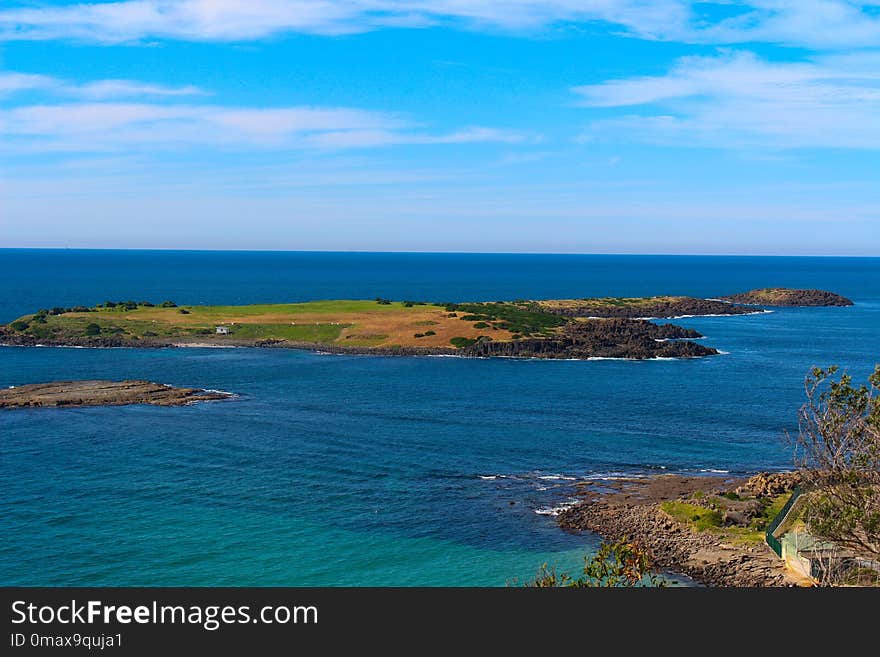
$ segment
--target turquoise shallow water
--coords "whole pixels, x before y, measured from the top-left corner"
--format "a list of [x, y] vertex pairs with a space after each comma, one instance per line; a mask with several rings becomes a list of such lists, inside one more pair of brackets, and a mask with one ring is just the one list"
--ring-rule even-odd
[[5, 280], [0, 289], [0, 322], [44, 306], [96, 303], [107, 298], [173, 299], [181, 303], [239, 303], [343, 297], [448, 300], [672, 293], [712, 296], [764, 285], [822, 287], [852, 297], [854, 308], [781, 310], [765, 315], [677, 320], [706, 334], [705, 342], [728, 353], [719, 357], [689, 361], [532, 361], [332, 356], [293, 351], [245, 349], [112, 350], [0, 348], [0, 386], [67, 378], [138, 378], [238, 392], [239, 400], [171, 409], [140, 407], [16, 411], [1, 414], [0, 584], [259, 585], [500, 585], [530, 576], [543, 561], [573, 568], [595, 539], [560, 533], [548, 511], [570, 499], [575, 481], [615, 473], [722, 470], [738, 473], [790, 465], [783, 433], [795, 429], [803, 376], [810, 366], [839, 363], [863, 378], [880, 358], [880, 259], [638, 257], [33, 251], [0, 251]]

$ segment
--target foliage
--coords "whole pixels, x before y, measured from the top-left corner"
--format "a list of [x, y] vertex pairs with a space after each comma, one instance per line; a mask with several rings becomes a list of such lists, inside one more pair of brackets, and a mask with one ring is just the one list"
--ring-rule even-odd
[[25, 331], [29, 325], [26, 321], [15, 321], [10, 324], [10, 328], [14, 331], [19, 332]]
[[446, 306], [446, 312], [451, 313], [458, 313], [463, 321], [487, 322], [489, 321], [498, 322], [497, 327], [516, 333], [525, 334], [546, 332], [568, 323], [568, 319], [559, 315], [544, 311], [536, 304], [522, 304], [499, 302], [492, 303], [478, 303], [450, 304]]
[[458, 336], [457, 336], [450, 339], [450, 344], [458, 348], [463, 348], [468, 347], [475, 344], [476, 340], [474, 339]]
[[177, 306], [176, 302], [170, 301], [163, 301], [160, 305], [160, 307], [165, 308], [172, 308]]
[[691, 525], [695, 530], [700, 531], [722, 527], [722, 514], [720, 511], [689, 503], [677, 501], [668, 501], [661, 504], [661, 509], [669, 515], [680, 522]]
[[85, 328], [85, 334], [89, 336], [93, 336], [101, 334], [101, 327], [97, 324], [93, 323], [89, 323]]
[[838, 367], [814, 368], [805, 383], [807, 401], [800, 409], [798, 434], [794, 441], [798, 466], [805, 482], [812, 491], [806, 497], [804, 519], [810, 532], [815, 536], [875, 557], [880, 555], [880, 395], [880, 366], [877, 366], [865, 385], [854, 386], [848, 373], [837, 377]]
[[653, 559], [649, 551], [639, 543], [630, 542], [627, 538], [614, 542], [603, 542], [594, 556], [586, 556], [582, 576], [575, 579], [565, 573], [559, 574], [544, 564], [533, 582], [526, 586], [541, 588], [559, 587], [580, 588], [606, 587], [610, 588], [654, 586], [665, 587], [665, 582], [654, 573]]

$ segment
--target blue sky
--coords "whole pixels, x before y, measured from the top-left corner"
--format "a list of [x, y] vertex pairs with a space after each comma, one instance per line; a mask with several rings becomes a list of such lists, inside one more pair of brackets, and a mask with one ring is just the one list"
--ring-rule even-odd
[[413, 0], [120, 0], [88, 3], [5, 0], [0, 7], [0, 247], [188, 248], [231, 249], [880, 255], [880, 0], [760, 0], [700, 2], [681, 0]]

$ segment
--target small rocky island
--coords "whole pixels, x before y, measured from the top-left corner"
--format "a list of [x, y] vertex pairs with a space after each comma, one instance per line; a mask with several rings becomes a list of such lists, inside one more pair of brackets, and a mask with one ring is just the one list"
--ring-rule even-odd
[[229, 399], [234, 396], [230, 393], [218, 391], [176, 387], [140, 380], [111, 381], [107, 380], [86, 380], [82, 381], [64, 381], [16, 386], [0, 390], [0, 409], [51, 407], [114, 406], [136, 404], [147, 404], [161, 406], [182, 406], [202, 401]]
[[827, 291], [811, 289], [763, 288], [743, 293], [725, 296], [722, 299], [733, 304], [740, 304], [777, 307], [841, 307], [854, 305], [853, 301], [840, 295]]

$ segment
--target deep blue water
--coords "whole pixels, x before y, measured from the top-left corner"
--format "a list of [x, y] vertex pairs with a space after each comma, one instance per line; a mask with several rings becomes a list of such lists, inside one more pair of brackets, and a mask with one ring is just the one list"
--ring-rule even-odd
[[172, 585], [497, 585], [531, 576], [544, 561], [571, 569], [596, 540], [559, 532], [551, 516], [536, 513], [569, 500], [575, 480], [611, 473], [722, 470], [739, 473], [791, 465], [783, 432], [795, 430], [804, 374], [812, 365], [840, 364], [862, 379], [880, 359], [880, 259], [806, 258], [70, 251], [0, 250], [0, 322], [43, 307], [96, 303], [109, 299], [172, 299], [180, 303], [251, 303], [333, 298], [414, 298], [438, 301], [615, 295], [678, 294], [714, 296], [761, 286], [820, 287], [854, 298], [853, 308], [779, 310], [765, 315], [677, 320], [706, 334], [706, 343], [728, 353], [718, 357], [688, 361], [534, 361], [328, 356], [296, 351], [245, 349], [112, 350], [0, 348], [0, 386], [67, 378], [138, 378], [238, 392], [240, 400], [172, 409], [141, 407], [11, 411], [0, 414], [0, 585]]

